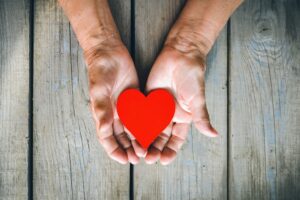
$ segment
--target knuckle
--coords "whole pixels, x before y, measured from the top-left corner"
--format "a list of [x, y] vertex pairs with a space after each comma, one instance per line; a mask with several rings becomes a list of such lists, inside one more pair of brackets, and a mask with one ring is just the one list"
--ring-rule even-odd
[[172, 135], [172, 138], [174, 142], [179, 144], [184, 142], [185, 139], [180, 137], [176, 135]]
[[181, 148], [184, 143], [185, 140], [181, 138], [180, 138], [177, 136], [173, 135], [171, 139], [170, 139], [168, 143], [168, 147], [176, 152]]
[[123, 132], [117, 135], [116, 136], [116, 137], [118, 141], [122, 146], [123, 147], [126, 149], [130, 147], [131, 145], [131, 143], [128, 138], [125, 132]]
[[166, 141], [168, 140], [170, 136], [163, 132], [163, 133], [160, 134], [159, 137], [161, 140]]

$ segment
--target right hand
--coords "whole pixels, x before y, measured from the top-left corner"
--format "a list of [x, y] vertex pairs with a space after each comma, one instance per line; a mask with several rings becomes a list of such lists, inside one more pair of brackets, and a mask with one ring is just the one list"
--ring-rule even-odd
[[146, 163], [151, 164], [155, 163], [159, 158], [162, 165], [166, 165], [172, 162], [175, 158], [177, 153], [185, 141], [186, 140], [190, 124], [193, 121], [198, 131], [209, 137], [216, 137], [218, 134], [211, 124], [210, 121], [205, 98], [205, 79], [204, 79], [206, 64], [205, 65], [206, 53], [202, 52], [192, 43], [183, 39], [177, 39], [166, 44], [154, 64], [147, 81], [146, 91], [149, 92], [158, 88], [163, 88], [169, 91], [173, 94], [176, 101], [176, 108], [174, 116], [170, 124], [155, 140], [150, 147], [145, 158]]

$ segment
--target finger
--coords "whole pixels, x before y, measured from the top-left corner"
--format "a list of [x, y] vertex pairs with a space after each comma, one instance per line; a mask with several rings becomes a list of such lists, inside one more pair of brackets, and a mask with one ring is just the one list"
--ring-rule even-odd
[[164, 147], [168, 141], [170, 137], [172, 129], [173, 122], [172, 124], [172, 121], [162, 132], [154, 141], [150, 147], [147, 153], [145, 158], [145, 162], [148, 164], [152, 164], [159, 160], [161, 153]]
[[125, 127], [124, 128], [126, 133], [129, 135], [131, 142], [132, 145], [136, 155], [140, 157], [145, 157], [145, 156], [147, 152], [148, 151], [144, 149], [138, 142], [135, 138], [133, 134]]
[[114, 132], [118, 141], [126, 151], [128, 158], [129, 162], [132, 164], [136, 164], [138, 163], [140, 159], [139, 158], [136, 154], [132, 146], [130, 135], [126, 133], [125, 129], [124, 131], [124, 126], [120, 120], [116, 109], [115, 108], [115, 103], [113, 103], [114, 116]]
[[204, 94], [202, 95], [198, 95], [193, 98], [191, 102], [191, 107], [192, 117], [195, 127], [203, 134], [210, 137], [214, 137], [218, 136], [218, 132], [213, 128], [210, 122], [209, 116], [205, 100]]
[[133, 148], [133, 146], [130, 146], [130, 147], [126, 149], [127, 154], [129, 162], [132, 164], [134, 164], [134, 165], [139, 163], [140, 158], [137, 156]]
[[135, 153], [131, 144], [131, 142], [128, 137], [128, 136], [125, 132], [122, 124], [120, 120], [119, 119], [115, 119], [113, 124], [113, 128], [115, 136], [118, 142], [126, 151], [128, 158], [129, 162], [133, 164], [137, 164], [139, 162], [139, 158]]
[[136, 139], [134, 139], [130, 142], [132, 142], [132, 145], [136, 154], [140, 157], [145, 157], [145, 156], [147, 152], [147, 150], [142, 147]]
[[120, 120], [118, 119], [114, 119], [113, 127], [114, 133], [115, 136], [117, 140], [121, 145], [124, 149], [126, 149], [130, 147], [131, 145], [131, 143], [127, 135], [124, 130], [123, 126]]
[[[107, 153], [109, 157], [118, 162], [122, 164], [126, 164], [128, 162], [128, 158], [126, 153], [121, 147], [118, 143], [116, 139], [112, 133], [112, 127], [111, 130], [111, 134], [103, 134], [104, 133], [99, 132], [98, 135], [98, 139], [100, 143], [103, 147], [104, 149]], [[104, 137], [103, 135], [104, 135], [106, 136]]]
[[175, 158], [178, 151], [182, 146], [186, 139], [188, 132], [189, 128], [189, 124], [187, 123], [177, 123], [173, 125], [172, 134], [170, 138], [162, 152], [160, 160], [161, 164], [166, 165], [172, 162]]
[[113, 129], [112, 125], [113, 121], [113, 117], [111, 107], [109, 107], [110, 103], [111, 102], [106, 99], [102, 100], [104, 101], [92, 101], [91, 104], [92, 111], [94, 119], [96, 123], [96, 126], [98, 139], [100, 143], [109, 156], [111, 158], [122, 164], [126, 164], [128, 161], [127, 155], [125, 151], [121, 148], [113, 134]]
[[[133, 151], [130, 149], [129, 148], [128, 154], [130, 158], [133, 162], [130, 163], [135, 164], [136, 164], [135, 161], [133, 161], [136, 160], [135, 156], [137, 155], [139, 157], [144, 157], [145, 153], [146, 155], [146, 150], [144, 150], [141, 146], [136, 140], [132, 133], [125, 127], [124, 126], [119, 119], [118, 114], [116, 109], [115, 109], [114, 110], [115, 115], [114, 113], [115, 118], [118, 119], [118, 127], [121, 127], [123, 132], [124, 130], [125, 132], [129, 138], [129, 139], [131, 142], [132, 148], [133, 146]], [[113, 107], [115, 108], [114, 104], [113, 104]], [[131, 159], [135, 159], [133, 160]], [[137, 88], [138, 90], [138, 87]], [[138, 159], [139, 161], [139, 158]]]
[[190, 123], [192, 120], [191, 114], [186, 110], [189, 110], [188, 106], [183, 103], [184, 102], [177, 99], [176, 103], [176, 107], [173, 119], [172, 120], [173, 122], [180, 123]]

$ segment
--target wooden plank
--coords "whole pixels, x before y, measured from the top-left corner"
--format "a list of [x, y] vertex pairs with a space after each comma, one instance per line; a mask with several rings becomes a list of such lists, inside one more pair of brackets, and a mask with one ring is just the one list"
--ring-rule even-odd
[[[37, 0], [35, 4], [34, 77], [34, 199], [128, 199], [129, 193], [129, 166], [122, 166], [108, 157], [98, 142], [89, 106], [88, 83], [86, 71], [81, 49], [67, 19], [57, 4], [56, 0], [47, 1]], [[114, 14], [120, 27], [122, 36], [126, 43], [130, 44], [130, 0], [120, 1], [115, 0], [110, 2], [113, 8]]]
[[29, 1], [22, 1], [12, 0], [10, 1], [0, 1], [0, 199], [26, 199], [28, 194], [27, 174], [28, 162], [28, 122], [29, 112], [28, 108], [29, 102]]
[[145, 85], [148, 76], [152, 65], [162, 46], [165, 38], [172, 24], [175, 22], [176, 16], [180, 11], [184, 3], [184, 0], [169, 0], [161, 1], [157, 0], [151, 1], [144, 0], [140, 0], [135, 2], [135, 61], [140, 81], [141, 88], [143, 89]]
[[[176, 159], [171, 165], [163, 166], [159, 163], [152, 165], [140, 164], [134, 167], [134, 171], [135, 177], [134, 182], [136, 199], [226, 199], [227, 193], [227, 113], [227, 60], [226, 31], [224, 29], [209, 56], [206, 77], [206, 88], [208, 108], [213, 123], [220, 132], [220, 137], [214, 139], [208, 138], [197, 132], [193, 125], [192, 126], [186, 143]], [[135, 21], [136, 53], [136, 63], [140, 73], [141, 80], [145, 81], [152, 64], [162, 45], [166, 35], [172, 24], [178, 15], [184, 2], [171, 0], [159, 1], [144, 1], [136, 1], [135, 9], [136, 17]]]
[[299, 1], [293, 0], [274, 1], [270, 0], [263, 1], [253, 0], [244, 3], [232, 18], [231, 24], [230, 77], [230, 147], [230, 199], [298, 199], [300, 194], [300, 116], [300, 11]]

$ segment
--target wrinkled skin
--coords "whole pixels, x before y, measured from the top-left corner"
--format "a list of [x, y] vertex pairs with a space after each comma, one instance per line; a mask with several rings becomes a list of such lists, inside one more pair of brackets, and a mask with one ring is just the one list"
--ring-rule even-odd
[[152, 144], [149, 148], [145, 160], [149, 165], [160, 159], [161, 164], [167, 165], [174, 160], [178, 151], [181, 147], [186, 139], [190, 122], [193, 121], [197, 129], [202, 133], [213, 138], [218, 134], [215, 129], [211, 126], [205, 101], [205, 56], [194, 49], [189, 50], [185, 49], [178, 49], [171, 46], [165, 46], [164, 48], [155, 62], [148, 79], [146, 89], [148, 92], [157, 88], [164, 88], [170, 91], [174, 96], [177, 102], [175, 114], [171, 123]]
[[[149, 165], [160, 159], [162, 164], [168, 164], [174, 160], [178, 151], [186, 139], [190, 123], [193, 121], [200, 132], [211, 137], [215, 137], [217, 133], [214, 128], [210, 125], [209, 118], [205, 102], [204, 84], [205, 66], [205, 57], [200, 54], [196, 51], [191, 51], [185, 52], [166, 45], [155, 62], [148, 79], [146, 89], [149, 93], [152, 89], [163, 88], [169, 90], [174, 95], [176, 102], [176, 109], [174, 117], [171, 123], [153, 143], [149, 148], [145, 160]], [[120, 163], [125, 164], [129, 161], [134, 164], [139, 163], [139, 157], [143, 157], [146, 152], [143, 149], [119, 120], [115, 106], [117, 98], [122, 91], [128, 88], [138, 88], [138, 80], [132, 59], [124, 45], [115, 45], [117, 46], [102, 48], [97, 48], [85, 53], [88, 69], [90, 90], [91, 108], [96, 126], [98, 139], [109, 156]]]
[[205, 102], [205, 88], [204, 83], [205, 59], [217, 36], [232, 13], [240, 4], [242, 0], [227, 1], [217, 0], [191, 0], [187, 1], [178, 19], [169, 32], [165, 46], [156, 61], [149, 76], [146, 88], [148, 92], [157, 88], [164, 88], [172, 92], [177, 103], [175, 114], [171, 123], [155, 141], [146, 152], [141, 147], [123, 126], [118, 117], [115, 107], [118, 96], [122, 91], [128, 88], [138, 88], [138, 80], [134, 65], [127, 50], [122, 42], [110, 10], [108, 0], [58, 0], [71, 23], [73, 29], [81, 46], [84, 51], [88, 69], [90, 90], [91, 108], [96, 125], [98, 139], [110, 157], [122, 164], [129, 162], [135, 164], [139, 161], [139, 157], [145, 157], [146, 163], [154, 163], [160, 158], [161, 164], [168, 164], [175, 158], [176, 154], [186, 139], [189, 124], [192, 120], [199, 131], [208, 136], [215, 137], [217, 133], [210, 123]]
[[91, 50], [85, 53], [88, 71], [90, 92], [91, 108], [96, 127], [98, 139], [110, 157], [122, 164], [126, 164], [128, 161], [134, 164], [138, 163], [139, 158], [135, 153], [145, 154], [145, 152], [135, 140], [132, 136], [128, 135], [128, 131], [124, 129], [124, 127], [120, 121], [116, 111], [116, 101], [120, 93], [127, 88], [138, 88], [138, 80], [135, 68], [131, 58], [125, 46], [121, 44], [110, 47], [108, 46]]

